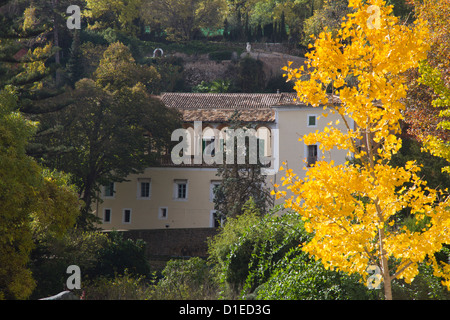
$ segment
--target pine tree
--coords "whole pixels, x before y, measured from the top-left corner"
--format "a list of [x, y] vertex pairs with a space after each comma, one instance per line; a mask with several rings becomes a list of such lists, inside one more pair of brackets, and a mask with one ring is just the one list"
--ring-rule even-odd
[[[52, 30], [51, 24], [48, 23], [49, 17], [41, 17], [41, 13], [51, 9], [47, 8], [47, 3], [39, 3], [42, 7], [34, 7], [34, 4], [26, 8], [23, 2], [9, 1], [0, 8], [6, 13], [0, 19], [0, 61], [4, 64], [3, 73], [0, 77], [0, 87], [7, 85], [14, 85], [19, 101], [20, 111], [30, 116], [56, 111], [64, 107], [58, 100], [52, 99], [63, 92], [63, 88], [57, 88], [52, 77], [57, 67], [54, 63], [47, 67], [47, 62], [56, 55], [58, 49], [50, 42], [43, 41]], [[23, 15], [23, 24], [21, 19]]]
[[67, 75], [69, 83], [73, 88], [75, 84], [79, 79], [80, 80], [83, 74], [82, 54], [80, 48], [80, 42], [79, 31], [75, 30], [73, 34], [73, 39], [69, 59], [66, 65]]

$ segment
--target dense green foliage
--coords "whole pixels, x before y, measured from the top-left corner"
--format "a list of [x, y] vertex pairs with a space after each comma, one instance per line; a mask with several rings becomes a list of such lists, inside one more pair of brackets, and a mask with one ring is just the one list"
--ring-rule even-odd
[[143, 276], [137, 276], [129, 273], [126, 269], [123, 274], [118, 274], [113, 278], [100, 276], [92, 280], [86, 281], [83, 286], [84, 290], [80, 297], [84, 300], [145, 300], [152, 299], [155, 290], [154, 285]]
[[112, 232], [109, 236], [105, 246], [99, 250], [98, 257], [98, 261], [93, 272], [94, 275], [101, 275], [107, 277], [112, 277], [116, 274], [124, 274], [126, 269], [130, 274], [148, 276], [150, 275], [150, 269], [146, 255], [146, 245], [144, 241], [137, 239], [139, 240], [134, 241], [130, 239], [124, 239], [122, 234], [118, 232]]
[[186, 260], [170, 260], [162, 272], [163, 277], [157, 284], [155, 288], [155, 294], [154, 299], [175, 300], [202, 300], [217, 299], [217, 283], [212, 274], [209, 266], [206, 261], [197, 257]]
[[238, 217], [233, 219], [228, 219], [220, 234], [211, 240], [209, 246], [210, 261], [215, 267], [215, 271], [221, 282], [223, 298], [232, 298], [239, 297], [247, 299], [368, 299], [374, 297], [373, 293], [369, 292], [364, 285], [358, 283], [358, 279], [325, 269], [320, 262], [313, 260], [305, 253], [301, 251], [301, 245], [311, 237], [305, 232], [301, 218], [297, 214], [291, 213], [279, 214], [275, 212], [262, 217], [251, 206], [247, 206], [246, 211]]
[[107, 234], [98, 232], [85, 232], [74, 229], [68, 232], [62, 237], [58, 238], [51, 235], [44, 235], [37, 244], [31, 255], [31, 269], [36, 280], [37, 285], [30, 299], [37, 299], [56, 294], [64, 289], [68, 275], [66, 272], [68, 265], [76, 265], [80, 267], [82, 279], [82, 289], [86, 279], [98, 276], [92, 272], [95, 268], [97, 264], [100, 250], [104, 248], [108, 242]]
[[89, 295], [91, 291], [96, 292], [95, 287], [100, 286], [106, 282], [112, 282], [112, 279], [131, 278], [151, 280], [152, 276], [145, 251], [146, 245], [142, 240], [133, 240], [124, 238], [123, 234], [118, 232], [105, 233], [73, 229], [62, 237], [58, 238], [50, 235], [44, 235], [31, 254], [33, 275], [37, 282], [37, 286], [32, 295], [33, 299], [53, 295], [64, 289], [68, 275], [65, 271], [69, 265], [76, 265], [80, 267], [82, 279], [81, 289]]
[[250, 57], [245, 57], [238, 62], [238, 87], [243, 93], [261, 92], [264, 90], [265, 82], [265, 75], [263, 69], [263, 63], [259, 60], [254, 59]]
[[30, 254], [36, 243], [43, 234], [53, 234], [60, 237], [73, 225], [78, 214], [77, 194], [68, 185], [64, 175], [45, 170], [38, 165], [35, 160], [26, 155], [26, 146], [35, 129], [35, 124], [27, 120], [17, 109], [17, 98], [14, 93], [6, 89], [0, 91], [0, 231], [0, 298], [17, 299], [27, 298], [35, 287], [35, 283], [28, 265]]

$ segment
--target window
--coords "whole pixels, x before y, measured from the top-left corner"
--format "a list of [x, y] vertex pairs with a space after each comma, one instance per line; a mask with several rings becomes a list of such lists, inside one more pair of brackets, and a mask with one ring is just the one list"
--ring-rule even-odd
[[310, 167], [315, 164], [317, 160], [318, 150], [317, 145], [308, 145], [307, 148], [307, 166]]
[[186, 200], [188, 195], [187, 180], [175, 180], [174, 194], [174, 198], [177, 199], [182, 200]]
[[167, 219], [168, 217], [168, 208], [166, 207], [159, 207], [158, 214], [158, 218], [162, 220]]
[[316, 115], [308, 115], [308, 127], [316, 127], [317, 124], [317, 120]]
[[104, 197], [114, 197], [114, 182], [111, 182], [104, 186], [103, 193]]
[[178, 183], [178, 187], [177, 196], [178, 199], [186, 199], [187, 185], [186, 183]]
[[140, 199], [150, 199], [151, 191], [151, 181], [150, 179], [142, 178], [138, 178], [138, 183], [137, 198]]
[[146, 198], [148, 198], [150, 194], [150, 183], [148, 182], [141, 182], [141, 197]]
[[211, 181], [210, 186], [210, 202], [214, 202], [215, 194], [214, 194], [216, 189], [219, 187], [221, 182], [219, 181]]
[[105, 208], [103, 212], [103, 222], [106, 223], [110, 223], [111, 221], [111, 209], [107, 208]]
[[131, 223], [131, 209], [124, 209], [123, 212], [123, 223]]

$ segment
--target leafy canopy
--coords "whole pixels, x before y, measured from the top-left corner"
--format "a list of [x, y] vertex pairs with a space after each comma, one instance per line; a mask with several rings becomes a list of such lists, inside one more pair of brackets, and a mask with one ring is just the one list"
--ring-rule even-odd
[[0, 92], [0, 298], [17, 299], [25, 299], [30, 295], [36, 284], [28, 267], [31, 250], [34, 248], [35, 240], [39, 240], [43, 234], [52, 234], [59, 238], [73, 225], [78, 214], [78, 198], [75, 192], [68, 186], [67, 177], [62, 174], [44, 170], [30, 157], [26, 155], [26, 148], [29, 140], [34, 133], [36, 124], [28, 120], [18, 111], [17, 98], [11, 89], [8, 87]]
[[[307, 171], [305, 179], [301, 179], [287, 167], [282, 184], [284, 189], [276, 190], [277, 197], [286, 196], [285, 206], [293, 209], [303, 216], [307, 232], [314, 232], [314, 238], [302, 248], [329, 268], [335, 268], [351, 274], [359, 273], [366, 279], [369, 274], [366, 270], [369, 265], [377, 265], [381, 271], [386, 299], [392, 299], [391, 280], [402, 277], [409, 284], [418, 273], [418, 264], [426, 259], [433, 264], [435, 274], [447, 278], [444, 283], [449, 286], [449, 265], [444, 263], [438, 264], [434, 256], [450, 238], [447, 231], [450, 225], [449, 200], [441, 193], [428, 187], [419, 176], [420, 168], [414, 161], [408, 161], [404, 167], [394, 167], [390, 165], [391, 158], [401, 147], [402, 141], [398, 136], [407, 88], [403, 74], [409, 69], [418, 67], [419, 62], [425, 59], [429, 46], [426, 40], [428, 31], [425, 21], [418, 19], [410, 26], [398, 23], [398, 19], [392, 15], [392, 7], [380, 0], [365, 1], [350, 0], [349, 5], [354, 11], [347, 16], [334, 38], [330, 32], [323, 31], [315, 41], [313, 51], [307, 55], [309, 73], [303, 69], [286, 68], [288, 79], [294, 81], [299, 100], [315, 107], [322, 107], [340, 115], [347, 127], [347, 132], [340, 131], [330, 122], [322, 131], [309, 134], [300, 139], [307, 145], [318, 143], [323, 153], [334, 148], [347, 150], [354, 156], [355, 162], [336, 166], [333, 161], [320, 161]], [[421, 227], [417, 232], [403, 225], [397, 214], [405, 209]], [[340, 98], [340, 103], [334, 103], [327, 91], [327, 87]], [[351, 77], [357, 77], [357, 86], [351, 86], [348, 82]], [[351, 126], [350, 116], [356, 126]], [[302, 82], [304, 75], [309, 77]]]

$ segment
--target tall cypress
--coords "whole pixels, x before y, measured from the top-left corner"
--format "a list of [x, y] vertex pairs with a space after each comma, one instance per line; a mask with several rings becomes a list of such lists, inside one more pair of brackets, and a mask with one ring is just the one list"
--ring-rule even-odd
[[280, 41], [282, 42], [286, 40], [287, 40], [286, 24], [285, 21], [285, 14], [283, 10], [281, 15], [280, 34]]
[[225, 40], [230, 40], [230, 36], [229, 25], [227, 18], [225, 18], [224, 23], [224, 25], [223, 36]]

